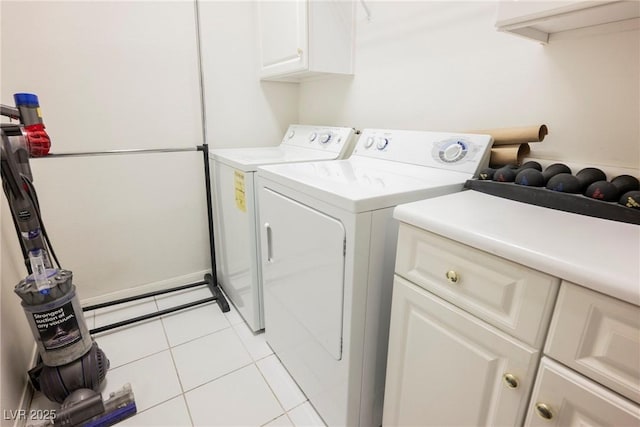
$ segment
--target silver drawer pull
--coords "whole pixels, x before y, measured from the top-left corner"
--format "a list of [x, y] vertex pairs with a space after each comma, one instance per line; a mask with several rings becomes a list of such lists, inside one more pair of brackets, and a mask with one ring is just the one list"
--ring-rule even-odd
[[507, 373], [503, 375], [503, 380], [507, 386], [508, 388], [515, 389], [519, 387], [519, 382], [517, 378], [517, 377], [512, 374], [508, 373]]
[[535, 408], [538, 415], [542, 418], [546, 420], [551, 420], [553, 417], [553, 412], [552, 412], [550, 407], [547, 405], [543, 403], [536, 403], [536, 404]]
[[460, 277], [458, 273], [452, 270], [450, 270], [446, 272], [446, 277], [449, 282], [453, 284], [457, 283], [460, 279]]

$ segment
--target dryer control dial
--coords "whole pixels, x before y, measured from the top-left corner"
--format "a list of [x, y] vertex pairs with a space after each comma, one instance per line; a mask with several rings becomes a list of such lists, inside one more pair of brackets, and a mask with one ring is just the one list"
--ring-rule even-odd
[[292, 139], [295, 135], [295, 130], [291, 130], [288, 134], [287, 137], [288, 139]]
[[367, 149], [371, 148], [375, 141], [375, 138], [371, 136], [367, 138], [364, 144], [365, 149]]
[[320, 136], [320, 141], [322, 144], [326, 144], [327, 143], [331, 140], [332, 136], [331, 133], [325, 133]]
[[377, 146], [376, 144], [377, 149], [381, 151], [385, 149], [388, 145], [389, 143], [389, 139], [385, 137], [380, 137], [379, 139], [378, 137]]
[[448, 163], [453, 163], [458, 161], [462, 159], [467, 155], [469, 146], [467, 142], [460, 140], [455, 140], [447, 141], [441, 146], [439, 151], [438, 156], [443, 162]]
[[311, 142], [315, 141], [317, 137], [317, 133], [316, 132], [312, 132], [309, 136], [309, 138], [308, 138], [310, 142]]

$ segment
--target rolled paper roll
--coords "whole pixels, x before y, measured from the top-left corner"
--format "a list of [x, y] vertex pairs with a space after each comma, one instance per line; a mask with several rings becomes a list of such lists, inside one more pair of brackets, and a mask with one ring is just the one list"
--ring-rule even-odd
[[528, 144], [514, 144], [512, 145], [504, 145], [496, 147], [495, 146], [491, 148], [490, 165], [492, 167], [499, 167], [503, 165], [513, 164], [520, 165], [523, 158], [529, 154], [530, 148]]
[[470, 133], [487, 134], [492, 136], [494, 140], [493, 147], [505, 145], [522, 144], [533, 142], [541, 142], [548, 133], [547, 125], [542, 124], [537, 126], [531, 126], [507, 128], [503, 128], [482, 130], [477, 130], [466, 132]]

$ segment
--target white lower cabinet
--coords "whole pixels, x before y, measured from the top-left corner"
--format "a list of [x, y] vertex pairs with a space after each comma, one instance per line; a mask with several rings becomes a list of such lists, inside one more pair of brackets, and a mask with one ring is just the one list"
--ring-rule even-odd
[[394, 283], [390, 341], [386, 381], [383, 426], [446, 426], [517, 425], [522, 423], [539, 356], [536, 350], [396, 275]]
[[525, 426], [538, 426], [542, 427], [563, 426], [640, 426], [640, 408], [636, 405], [600, 385], [544, 356], [542, 360], [526, 419]]
[[384, 426], [522, 426], [640, 426], [640, 307], [556, 278], [401, 222], [399, 233], [392, 306], [383, 420]]

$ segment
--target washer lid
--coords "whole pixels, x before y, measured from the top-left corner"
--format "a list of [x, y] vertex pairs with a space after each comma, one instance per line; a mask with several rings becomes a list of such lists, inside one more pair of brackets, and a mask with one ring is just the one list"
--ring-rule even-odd
[[283, 145], [273, 147], [243, 148], [216, 149], [211, 151], [211, 157], [215, 160], [245, 172], [251, 172], [256, 170], [258, 166], [263, 165], [309, 161], [332, 160], [338, 158], [340, 153], [315, 149], [309, 149]]
[[209, 158], [218, 161], [245, 172], [253, 172], [260, 165], [292, 162], [330, 160], [344, 158], [350, 155], [353, 147], [355, 137], [353, 128], [309, 125], [290, 125], [278, 146], [218, 149], [210, 150]]
[[356, 213], [385, 208], [408, 202], [460, 191], [465, 181], [471, 178], [473, 174], [364, 157], [355, 156], [348, 159], [323, 162], [310, 162], [263, 166], [258, 168], [258, 177], [269, 188], [268, 181], [272, 181], [348, 211]]

